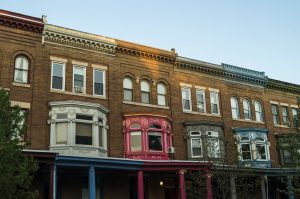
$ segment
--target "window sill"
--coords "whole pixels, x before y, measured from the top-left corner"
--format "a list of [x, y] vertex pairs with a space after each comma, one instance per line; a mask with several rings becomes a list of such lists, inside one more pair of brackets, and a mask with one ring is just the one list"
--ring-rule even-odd
[[0, 89], [4, 89], [6, 91], [10, 91], [10, 88], [8, 88], [0, 87]]
[[170, 107], [166, 106], [155, 105], [142, 103], [127, 101], [123, 101], [123, 105], [124, 104], [134, 105], [148, 107], [155, 108], [166, 109], [170, 109], [168, 108]]
[[265, 124], [265, 122], [258, 121], [252, 120], [238, 119], [233, 119], [233, 121], [247, 122], [250, 123]]
[[288, 126], [283, 125], [274, 125], [274, 127], [285, 128], [293, 128]]
[[221, 115], [219, 114], [203, 113], [191, 111], [183, 110], [183, 113], [192, 114], [200, 115], [214, 117], [221, 117]]
[[87, 97], [91, 98], [104, 99], [108, 99], [104, 96], [93, 95], [81, 93], [77, 93], [66, 91], [58, 90], [50, 89], [50, 92], [55, 93], [70, 95], [77, 96]]
[[31, 87], [30, 84], [25, 83], [21, 83], [13, 82], [12, 85], [15, 86], [23, 87], [30, 88]]
[[50, 146], [50, 151], [52, 151], [56, 152], [60, 154], [67, 155], [76, 156], [95, 157], [106, 157], [107, 155], [107, 150], [99, 147], [86, 145], [68, 145], [63, 144], [59, 145], [56, 145]]

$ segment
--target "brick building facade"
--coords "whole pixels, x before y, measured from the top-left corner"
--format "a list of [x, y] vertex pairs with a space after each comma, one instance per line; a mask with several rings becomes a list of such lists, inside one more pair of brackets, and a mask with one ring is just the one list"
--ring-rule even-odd
[[[179, 56], [173, 49], [169, 51], [141, 45], [48, 24], [45, 17], [41, 19], [1, 10], [0, 15], [0, 86], [9, 92], [12, 105], [18, 105], [28, 113], [27, 121], [28, 125], [26, 139], [31, 145], [26, 152], [40, 159], [47, 171], [44, 178], [37, 176], [35, 186], [40, 191], [40, 198], [147, 198], [186, 198], [185, 184], [185, 174], [198, 171], [203, 171], [206, 179], [203, 197], [212, 198], [211, 168], [212, 164], [226, 159], [226, 164], [255, 170], [260, 176], [287, 176], [286, 172], [293, 174], [293, 169], [285, 170], [281, 168], [294, 166], [292, 154], [285, 147], [285, 139], [290, 135], [296, 135], [299, 130], [299, 104], [300, 86], [268, 78], [265, 73], [226, 64], [218, 65]], [[265, 199], [269, 193], [271, 198], [283, 198], [288, 196], [267, 190], [269, 186], [264, 179], [257, 197]], [[231, 193], [232, 198], [237, 196]], [[290, 192], [289, 197], [294, 197]]]

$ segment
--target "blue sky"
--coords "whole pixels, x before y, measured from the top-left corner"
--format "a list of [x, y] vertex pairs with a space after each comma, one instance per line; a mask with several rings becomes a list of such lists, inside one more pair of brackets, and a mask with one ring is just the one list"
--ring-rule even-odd
[[293, 83], [300, 84], [300, 0], [288, 0], [284, 1], [278, 0], [234, 0], [218, 0], [180, 0], [153, 0], [149, 1], [135, 0], [117, 1], [87, 0], [83, 1], [75, 0], [0, 0], [0, 9], [8, 10], [38, 17], [42, 15], [47, 15], [49, 23], [83, 31], [151, 46], [168, 50], [174, 47], [179, 55], [217, 64], [225, 63], [265, 72], [268, 77]]

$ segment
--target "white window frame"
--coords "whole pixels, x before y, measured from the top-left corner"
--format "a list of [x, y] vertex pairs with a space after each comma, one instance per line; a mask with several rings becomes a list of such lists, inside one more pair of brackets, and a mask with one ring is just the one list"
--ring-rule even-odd
[[[29, 84], [29, 79], [30, 73], [29, 75], [30, 69], [30, 62], [28, 57], [24, 55], [17, 55], [15, 59], [14, 66], [14, 82], [24, 84]], [[18, 59], [25, 59], [27, 62], [27, 69], [21, 69], [16, 67], [16, 63]], [[23, 74], [24, 72], [27, 73], [25, 77], [26, 79], [26, 81], [18, 81], [16, 78], [16, 71], [18, 71], [22, 73], [22, 76], [24, 76]]]
[[[182, 105], [183, 111], [192, 111], [192, 105], [191, 92], [191, 88], [189, 87], [181, 87], [181, 93], [182, 101]], [[183, 97], [183, 91], [185, 91], [185, 89], [188, 93], [188, 98], [190, 99], [186, 99], [190, 101], [189, 108], [190, 109], [185, 109], [183, 101], [184, 100]]]
[[[151, 104], [151, 85], [150, 81], [146, 79], [142, 79], [140, 84], [141, 88], [140, 87], [141, 97], [141, 103], [147, 104]], [[148, 98], [149, 102], [144, 102], [142, 97], [144, 92], [145, 95], [146, 94], [148, 94]], [[142, 86], [143, 82], [149, 86], [149, 90], [148, 91], [143, 89]]]
[[[50, 89], [53, 90], [65, 91], [65, 74], [66, 64], [64, 62], [56, 61], [52, 60], [54, 61], [51, 61], [51, 82]], [[61, 64], [62, 64], [62, 74], [63, 72], [62, 76], [63, 74], [62, 81], [62, 89], [53, 88], [52, 85], [53, 87], [53, 67], [54, 69], [53, 65], [54, 63]]]
[[[190, 144], [191, 158], [199, 158], [203, 157], [203, 146], [202, 142], [201, 133], [200, 131], [190, 131]], [[197, 156], [193, 155], [193, 146], [192, 142], [193, 144], [192, 140], [200, 140], [201, 154], [202, 155]], [[196, 135], [191, 133], [197, 133]]]
[[206, 110], [206, 105], [205, 90], [203, 89], [196, 89], [196, 97], [197, 107], [197, 111], [200, 112], [198, 109], [199, 104], [198, 103], [198, 94], [201, 93], [202, 93], [203, 97], [203, 109], [204, 109], [203, 113], [204, 113], [208, 112]]
[[[279, 112], [279, 108], [277, 104], [271, 104], [271, 108], [272, 118], [273, 123], [276, 127], [276, 125], [280, 125]], [[276, 107], [276, 114], [273, 113], [273, 107]], [[274, 121], [274, 116], [276, 116], [276, 124]]]
[[[263, 116], [263, 108], [262, 103], [258, 101], [254, 101], [255, 116], [256, 121], [263, 122], [264, 121]], [[256, 104], [258, 104], [258, 106], [260, 109], [261, 110], [257, 110], [256, 108]], [[259, 113], [259, 119], [257, 116]]]
[[[106, 95], [106, 70], [97, 68], [93, 68], [93, 95], [98, 96], [100, 96], [105, 97]], [[95, 72], [98, 71], [102, 72], [103, 84], [103, 95], [96, 94], [95, 91]]]
[[75, 83], [74, 78], [75, 72], [74, 74], [75, 70], [74, 70], [75, 68], [79, 68], [83, 69], [83, 76], [84, 74], [83, 83], [83, 90], [82, 94], [86, 94], [86, 68], [85, 66], [77, 65], [73, 65], [73, 69], [72, 83], [72, 89], [73, 93], [78, 93], [74, 91], [76, 90], [74, 89], [75, 87], [74, 83]]
[[[133, 92], [134, 87], [134, 83], [133, 78], [129, 76], [125, 76], [123, 79], [123, 83], [122, 81], [123, 87], [123, 101], [131, 102], [134, 101], [134, 90]], [[130, 91], [131, 93], [131, 100], [126, 100], [125, 97], [125, 91]], [[132, 88], [129, 88], [125, 87], [124, 81], [127, 79], [130, 81], [131, 85]]]
[[[211, 114], [218, 115], [220, 115], [220, 102], [219, 95], [219, 91], [217, 91], [211, 90], [210, 93], [210, 98], [211, 110]], [[217, 97], [217, 107], [218, 113], [213, 113], [212, 108], [212, 95], [214, 95], [214, 93]]]
[[[207, 149], [207, 153], [208, 157], [213, 158], [219, 158], [221, 156], [220, 152], [221, 154], [220, 144], [219, 133], [215, 131], [206, 131], [207, 137], [207, 144], [208, 148]], [[210, 148], [209, 150], [210, 145], [209, 147], [209, 140], [212, 139], [217, 139], [217, 143], [218, 147], [217, 152], [215, 152], [213, 153], [217, 156], [212, 156], [209, 154]]]
[[[247, 120], [252, 120], [252, 119], [251, 104], [249, 100], [247, 99], [243, 99], [242, 101], [243, 105], [244, 119]], [[249, 118], [246, 118], [246, 116], [245, 111], [249, 111]], [[249, 106], [247, 107], [245, 107], [245, 106], [246, 103], [246, 106]], [[247, 108], [249, 109], [246, 109]]]
[[[238, 119], [240, 118], [239, 107], [239, 103], [236, 97], [231, 97], [230, 100], [231, 110], [232, 114], [232, 118], [234, 119]], [[234, 117], [234, 112], [236, 115], [236, 117]], [[232, 106], [234, 105], [237, 107]]]
[[[285, 126], [289, 126], [290, 122], [289, 117], [289, 110], [288, 106], [281, 106], [282, 114], [282, 124]], [[286, 112], [286, 115], [284, 115], [284, 108]]]
[[[254, 144], [255, 146], [255, 153], [254, 151], [255, 156], [255, 160], [261, 160], [265, 161], [268, 160], [267, 148], [267, 144], [266, 146], [264, 138], [258, 137], [257, 137]], [[257, 145], [262, 145], [264, 147], [265, 153], [265, 157], [267, 158], [264, 158], [266, 159], [258, 158], [257, 149]], [[263, 139], [263, 141], [258, 141], [257, 138]]]
[[[166, 98], [167, 94], [167, 88], [165, 83], [159, 82], [157, 85], [157, 104], [160, 106], [167, 106], [167, 96]], [[159, 93], [159, 89], [158, 88], [159, 86], [163, 86], [164, 88], [164, 93]], [[159, 97], [160, 96], [164, 97], [164, 104], [160, 104]]]

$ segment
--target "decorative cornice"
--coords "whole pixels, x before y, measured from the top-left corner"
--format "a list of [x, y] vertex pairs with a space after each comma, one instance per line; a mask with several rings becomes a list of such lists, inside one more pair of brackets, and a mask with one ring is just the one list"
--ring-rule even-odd
[[267, 88], [272, 89], [278, 90], [286, 92], [292, 92], [290, 93], [300, 94], [300, 85], [289, 83], [273, 79], [268, 78]]
[[110, 111], [107, 108], [97, 103], [84, 102], [82, 101], [66, 100], [68, 101], [54, 101], [49, 103], [49, 105], [51, 108], [56, 107], [66, 107], [70, 106], [81, 107], [87, 108], [98, 109], [105, 113], [107, 113]]
[[43, 42], [48, 43], [54, 43], [68, 46], [77, 48], [86, 49], [88, 50], [100, 52], [113, 55], [115, 54], [116, 46], [115, 40], [98, 35], [88, 33], [74, 30], [61, 27], [48, 24], [46, 24], [45, 27], [43, 34]]
[[16, 13], [3, 10], [0, 9], [0, 25], [9, 27], [19, 29], [26, 31], [38, 33], [42, 34], [44, 26], [43, 20], [40, 18], [33, 17]]

